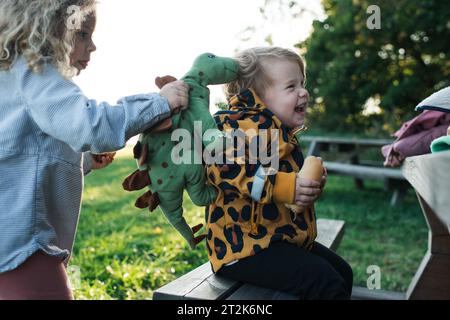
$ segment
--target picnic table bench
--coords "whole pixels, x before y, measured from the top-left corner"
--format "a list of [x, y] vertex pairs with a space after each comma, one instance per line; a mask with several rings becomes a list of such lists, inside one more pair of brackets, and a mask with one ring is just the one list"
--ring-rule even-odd
[[[153, 295], [153, 300], [220, 300], [224, 299], [229, 300], [290, 300], [299, 298], [286, 293], [239, 282], [217, 275], [213, 274], [209, 261], [162, 287], [155, 291]], [[344, 221], [340, 220], [318, 219], [317, 224], [318, 235], [316, 240], [329, 249], [336, 250], [340, 243], [344, 233]]]
[[[298, 297], [279, 291], [243, 283], [217, 275], [213, 273], [209, 262], [207, 262], [197, 268], [154, 291], [153, 300], [298, 300]], [[317, 219], [317, 226], [318, 233], [316, 241], [334, 251], [338, 248], [344, 234], [344, 230], [345, 222], [341, 220], [323, 219]], [[371, 290], [361, 287], [353, 287], [352, 299], [357, 300], [405, 300], [405, 294], [400, 292], [396, 292], [381, 290]]]
[[380, 150], [382, 146], [393, 143], [393, 140], [383, 139], [368, 139], [342, 138], [318, 136], [304, 136], [301, 140], [309, 143], [307, 155], [320, 156], [322, 152], [328, 151], [340, 156], [337, 161], [324, 161], [324, 165], [329, 173], [355, 177], [355, 186], [361, 190], [364, 186], [364, 179], [372, 179], [384, 181], [384, 186], [386, 190], [392, 190], [393, 192], [390, 203], [394, 205], [402, 199], [410, 185], [404, 177], [400, 168], [384, 168], [381, 163], [372, 161], [361, 161], [360, 156], [361, 152], [370, 148], [376, 148]]

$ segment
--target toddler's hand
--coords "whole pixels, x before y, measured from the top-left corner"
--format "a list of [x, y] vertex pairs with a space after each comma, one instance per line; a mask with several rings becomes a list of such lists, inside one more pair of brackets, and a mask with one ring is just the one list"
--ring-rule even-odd
[[175, 113], [179, 111], [180, 109], [184, 110], [188, 105], [189, 90], [189, 86], [181, 80], [176, 80], [178, 81], [171, 82], [163, 86], [159, 94], [164, 97], [168, 100], [171, 111]]
[[91, 154], [92, 160], [92, 169], [94, 170], [101, 169], [107, 166], [113, 162], [116, 152], [110, 152], [112, 153], [95, 154]]
[[312, 205], [316, 201], [320, 195], [322, 191], [322, 183], [320, 182], [308, 179], [296, 177], [295, 204], [302, 207], [308, 207]]

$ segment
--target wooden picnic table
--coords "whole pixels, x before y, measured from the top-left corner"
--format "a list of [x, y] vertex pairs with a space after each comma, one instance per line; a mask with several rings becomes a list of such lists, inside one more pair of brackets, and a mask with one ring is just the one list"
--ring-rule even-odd
[[416, 273], [407, 292], [407, 299], [450, 299], [450, 199], [449, 195], [450, 187], [450, 151], [444, 152], [412, 157], [406, 159], [403, 167], [403, 172], [406, 178], [416, 190], [417, 196], [428, 226], [429, 231], [428, 244], [428, 249], [419, 268]]
[[300, 141], [308, 142], [309, 146], [307, 156], [321, 156], [322, 152], [333, 152], [335, 156], [338, 155], [338, 159], [333, 161], [324, 161], [324, 165], [329, 173], [336, 174], [345, 175], [354, 177], [356, 187], [360, 189], [364, 187], [364, 179], [375, 179], [384, 181], [385, 189], [394, 191], [391, 198], [391, 205], [395, 205], [405, 195], [409, 185], [402, 173], [401, 168], [389, 168], [383, 167], [382, 161], [369, 161], [363, 162], [360, 157], [361, 153], [368, 149], [376, 148], [378, 153], [381, 155], [381, 147], [385, 145], [393, 143], [393, 140], [387, 139], [365, 139], [321, 136], [303, 136]]

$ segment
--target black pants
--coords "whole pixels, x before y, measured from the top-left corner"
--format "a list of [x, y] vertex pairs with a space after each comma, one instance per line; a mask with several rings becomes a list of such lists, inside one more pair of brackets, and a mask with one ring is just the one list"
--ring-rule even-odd
[[353, 271], [346, 261], [330, 250], [319, 243], [315, 242], [311, 251], [307, 250], [287, 242], [279, 242], [270, 245], [270, 247], [257, 253], [256, 255], [242, 259], [238, 262], [231, 265], [222, 267], [217, 273], [232, 279], [293, 294], [304, 300], [321, 299], [350, 299], [353, 280]]

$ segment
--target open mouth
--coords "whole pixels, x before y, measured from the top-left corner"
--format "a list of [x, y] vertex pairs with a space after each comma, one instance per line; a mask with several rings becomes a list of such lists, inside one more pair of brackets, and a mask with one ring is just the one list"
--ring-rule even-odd
[[297, 113], [302, 113], [306, 112], [307, 104], [308, 103], [304, 103], [297, 105], [294, 110]]

